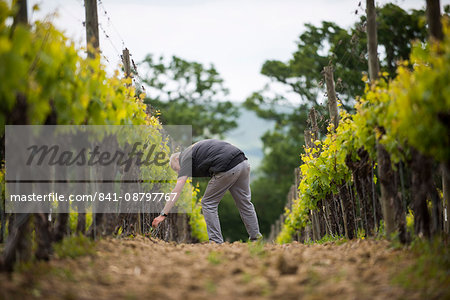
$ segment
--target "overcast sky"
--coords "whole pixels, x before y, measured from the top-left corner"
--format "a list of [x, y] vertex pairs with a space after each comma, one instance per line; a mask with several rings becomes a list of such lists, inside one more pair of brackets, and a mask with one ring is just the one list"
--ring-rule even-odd
[[[344, 27], [349, 27], [360, 17], [354, 14], [360, 0], [209, 0], [104, 0], [99, 2], [100, 46], [111, 70], [120, 63], [119, 55], [124, 47], [128, 47], [135, 62], [141, 61], [148, 53], [167, 56], [176, 55], [188, 60], [193, 60], [208, 65], [213, 63], [225, 81], [225, 85], [230, 89], [229, 100], [242, 101], [252, 92], [262, 88], [268, 79], [259, 74], [262, 65], [266, 59], [288, 60], [296, 48], [295, 42], [307, 23], [320, 24], [321, 20], [333, 21]], [[52, 21], [83, 47], [85, 42], [84, 15], [84, 0], [29, 0], [29, 9], [37, 2], [41, 9], [31, 15], [31, 20], [42, 19], [45, 15], [57, 11], [59, 15]], [[423, 8], [425, 0], [399, 0], [395, 1], [376, 1], [377, 5], [393, 2], [406, 9], [415, 8]], [[449, 4], [450, 0], [441, 0], [442, 5]], [[359, 9], [359, 15], [364, 12]]]

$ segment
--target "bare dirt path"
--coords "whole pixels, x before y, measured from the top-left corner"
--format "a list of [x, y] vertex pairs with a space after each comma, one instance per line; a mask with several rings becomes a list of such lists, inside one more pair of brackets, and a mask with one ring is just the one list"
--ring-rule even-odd
[[53, 259], [49, 262], [39, 262], [24, 270], [15, 273], [8, 280], [4, 274], [0, 275], [0, 297], [4, 299], [26, 299], [30, 298], [55, 299], [259, 299], [263, 298], [272, 299], [420, 299], [419, 295], [407, 291], [392, 283], [392, 274], [406, 268], [411, 262], [409, 253], [404, 250], [395, 250], [389, 247], [388, 241], [358, 240], [340, 244], [306, 245], [295, 243], [285, 245], [233, 243], [220, 245], [206, 244], [173, 244], [142, 237], [131, 239], [118, 239], [108, 238], [97, 243], [94, 255], [88, 255], [72, 259]]

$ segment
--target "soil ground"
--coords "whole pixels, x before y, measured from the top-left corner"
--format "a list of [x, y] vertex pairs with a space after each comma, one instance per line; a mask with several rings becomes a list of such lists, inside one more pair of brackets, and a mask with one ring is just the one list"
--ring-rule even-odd
[[145, 237], [137, 237], [132, 239], [119, 239], [109, 238], [101, 240], [95, 245], [95, 254], [63, 259], [55, 257], [49, 262], [37, 262], [11, 275], [0, 274], [0, 298], [9, 299], [230, 299], [420, 299], [420, 295], [402, 288], [392, 282], [393, 275], [408, 267], [412, 261], [410, 253], [405, 250], [397, 250], [390, 247], [388, 241], [378, 240], [356, 240], [343, 243], [327, 243], [320, 245], [305, 245], [294, 242], [286, 245], [278, 245], [257, 243], [193, 244], [181, 244], [169, 243]]

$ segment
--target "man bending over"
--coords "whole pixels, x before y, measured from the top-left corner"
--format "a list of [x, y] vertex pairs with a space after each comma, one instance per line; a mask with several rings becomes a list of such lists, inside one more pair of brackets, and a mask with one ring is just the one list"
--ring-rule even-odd
[[246, 157], [242, 151], [236, 147], [226, 142], [214, 139], [208, 139], [193, 144], [182, 152], [174, 153], [170, 158], [170, 167], [178, 173], [178, 178], [173, 193], [178, 193], [173, 201], [168, 201], [160, 215], [153, 220], [152, 226], [155, 227], [164, 220], [178, 198], [185, 184], [188, 177], [211, 177], [202, 200], [202, 211], [206, 222], [208, 235], [210, 242], [224, 243], [218, 215], [218, 205], [227, 190], [229, 190], [239, 210], [241, 218], [249, 235], [250, 240], [256, 240], [261, 237], [256, 213], [253, 205], [251, 201], [250, 178], [250, 165]]

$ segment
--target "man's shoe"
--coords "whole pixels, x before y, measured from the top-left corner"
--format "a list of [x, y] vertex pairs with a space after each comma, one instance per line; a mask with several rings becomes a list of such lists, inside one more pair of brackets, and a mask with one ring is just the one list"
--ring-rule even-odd
[[250, 241], [253, 242], [261, 241], [263, 238], [262, 234], [260, 233], [256, 236], [258, 237], [252, 238], [250, 238]]

